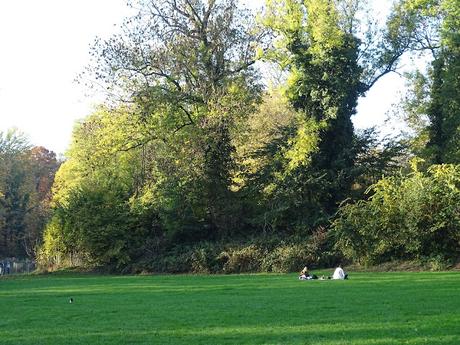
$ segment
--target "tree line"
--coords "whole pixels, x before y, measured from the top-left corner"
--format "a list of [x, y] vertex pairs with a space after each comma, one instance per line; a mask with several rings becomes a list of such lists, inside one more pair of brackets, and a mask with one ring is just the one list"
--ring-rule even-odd
[[17, 130], [11, 130], [4, 132], [0, 132], [0, 258], [13, 257], [23, 258], [28, 257], [35, 257], [42, 242], [44, 228], [52, 212], [50, 207], [51, 191], [55, 173], [59, 167], [59, 161], [54, 153], [42, 147], [32, 147], [25, 135]]
[[[343, 259], [368, 264], [400, 259], [457, 260], [460, 247], [457, 222], [459, 93], [459, 5], [457, 0], [397, 0], [384, 26], [379, 26], [365, 16], [366, 3], [352, 0], [267, 0], [264, 12], [256, 16], [232, 0], [138, 0], [130, 3], [139, 13], [125, 21], [122, 32], [106, 40], [96, 40], [91, 52], [93, 60], [84, 73], [95, 78], [107, 90], [108, 100], [76, 125], [69, 150], [54, 179], [51, 211], [37, 258], [44, 267], [79, 265], [123, 271], [198, 272], [291, 271], [307, 263], [326, 266]], [[381, 139], [375, 130], [356, 131], [351, 120], [360, 97], [364, 97], [380, 78], [399, 69], [402, 56], [429, 56], [430, 65], [408, 75], [409, 91], [398, 107], [411, 132], [400, 138]], [[274, 71], [280, 77], [269, 81], [267, 70]]]

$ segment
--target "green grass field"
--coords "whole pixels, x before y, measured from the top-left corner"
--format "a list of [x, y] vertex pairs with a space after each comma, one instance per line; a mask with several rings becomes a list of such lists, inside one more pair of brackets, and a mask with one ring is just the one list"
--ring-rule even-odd
[[[444, 273], [352, 273], [349, 281], [299, 281], [295, 275], [135, 276], [58, 275], [38, 276], [21, 276], [0, 279], [0, 344], [93, 344], [332, 344], [460, 344], [460, 272]], [[68, 303], [71, 296], [75, 303]]]

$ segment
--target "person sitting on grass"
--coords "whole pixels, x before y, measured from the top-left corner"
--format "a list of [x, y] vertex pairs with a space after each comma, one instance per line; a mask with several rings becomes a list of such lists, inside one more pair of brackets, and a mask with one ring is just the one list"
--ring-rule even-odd
[[316, 275], [312, 274], [310, 274], [308, 269], [306, 265], [302, 270], [299, 275], [299, 280], [305, 280], [318, 279], [318, 277]]
[[341, 280], [348, 279], [348, 274], [346, 274], [342, 267], [342, 265], [338, 265], [338, 266], [335, 270], [333, 274], [332, 279], [336, 279]]
[[305, 266], [301, 271], [299, 274], [299, 280], [306, 280], [311, 279], [310, 276], [307, 266]]

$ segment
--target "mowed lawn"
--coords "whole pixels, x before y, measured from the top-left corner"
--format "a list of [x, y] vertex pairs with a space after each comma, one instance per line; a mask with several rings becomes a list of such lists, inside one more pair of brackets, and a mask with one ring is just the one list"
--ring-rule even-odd
[[[443, 273], [353, 273], [349, 281], [299, 281], [294, 274], [227, 275], [127, 276], [68, 275], [22, 276], [0, 280], [0, 344], [93, 344], [358, 344], [460, 344], [460, 272]], [[72, 296], [74, 303], [68, 303]]]

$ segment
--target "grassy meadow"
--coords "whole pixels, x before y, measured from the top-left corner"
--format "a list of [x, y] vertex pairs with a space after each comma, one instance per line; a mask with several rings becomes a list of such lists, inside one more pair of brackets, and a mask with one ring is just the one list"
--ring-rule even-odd
[[[443, 273], [352, 273], [349, 281], [299, 281], [295, 274], [282, 275], [270, 274], [244, 275], [110, 276], [65, 274], [0, 278], [0, 344], [28, 345], [53, 344], [315, 344], [383, 344], [405, 344], [460, 345], [460, 272]], [[75, 302], [69, 303], [71, 297]]]

